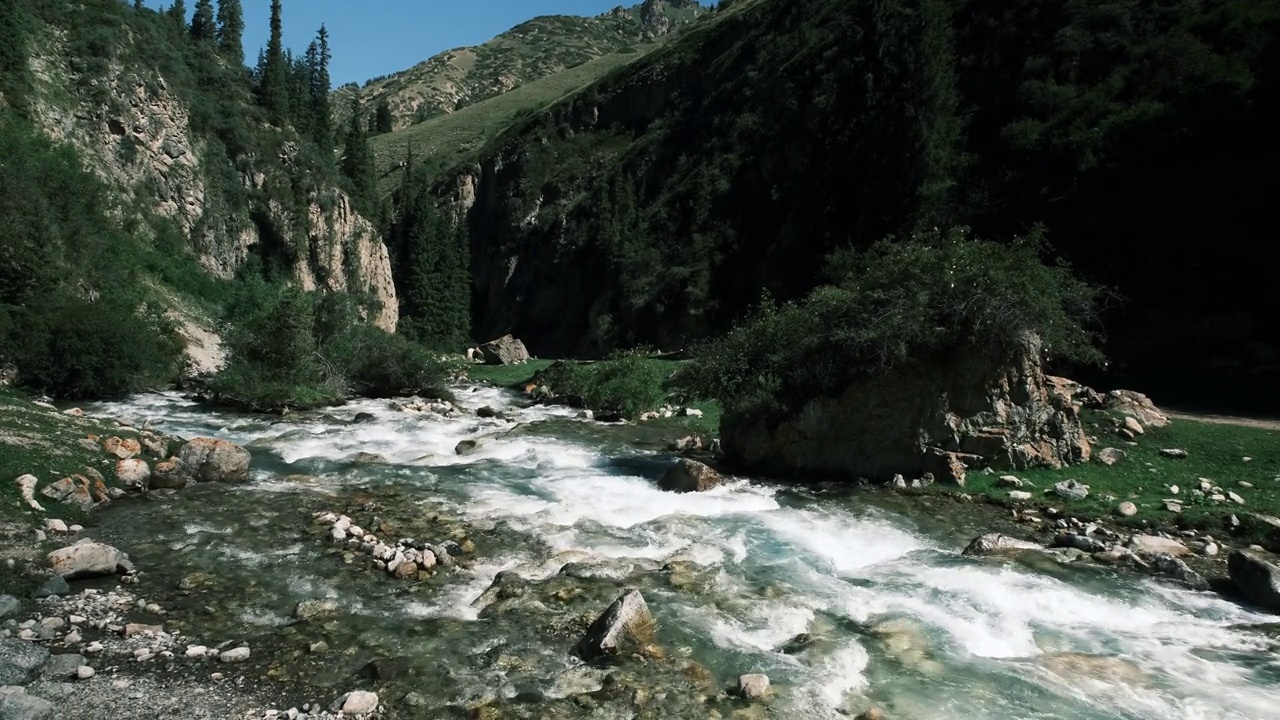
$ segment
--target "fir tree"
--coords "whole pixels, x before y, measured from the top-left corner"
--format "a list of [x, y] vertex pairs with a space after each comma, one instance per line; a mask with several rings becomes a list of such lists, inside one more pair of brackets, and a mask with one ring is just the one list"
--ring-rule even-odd
[[244, 25], [242, 8], [240, 0], [219, 0], [217, 12], [218, 27], [217, 32], [217, 42], [219, 50], [232, 62], [237, 66], [244, 65], [243, 38]]
[[271, 120], [278, 126], [283, 126], [288, 122], [290, 115], [290, 101], [289, 82], [290, 68], [282, 45], [282, 17], [281, 0], [271, 0], [270, 34], [263, 64], [260, 69], [259, 102], [266, 109]]
[[211, 0], [197, 0], [190, 28], [190, 32], [192, 39], [199, 42], [215, 40], [216, 32], [213, 4]]
[[423, 174], [410, 171], [406, 173], [398, 194], [398, 215], [392, 229], [392, 239], [396, 254], [396, 282], [400, 304], [402, 332], [428, 346], [439, 349], [456, 349], [468, 341], [470, 326], [470, 283], [468, 246], [464, 230], [440, 212], [430, 191], [430, 179]]
[[10, 0], [2, 0], [0, 4], [0, 95], [8, 105], [20, 108], [24, 107], [30, 84], [30, 73], [27, 52], [26, 24], [24, 9]]
[[357, 204], [357, 209], [367, 209], [373, 197], [376, 182], [374, 162], [366, 128], [365, 114], [358, 96], [353, 98], [349, 125], [345, 138], [341, 168], [342, 174], [350, 180], [353, 191], [353, 198]]
[[179, 27], [185, 31], [186, 27], [186, 11], [185, 0], [176, 0], [168, 11], [169, 17], [177, 23]]
[[333, 132], [329, 100], [331, 85], [329, 66], [331, 59], [327, 28], [322, 25], [308, 50], [307, 61], [309, 84], [307, 89], [309, 97], [310, 133], [317, 147], [326, 155], [332, 154], [333, 148]]
[[393, 126], [393, 117], [389, 105], [384, 98], [378, 104], [375, 111], [374, 124], [374, 132], [377, 134], [384, 134], [392, 132]]

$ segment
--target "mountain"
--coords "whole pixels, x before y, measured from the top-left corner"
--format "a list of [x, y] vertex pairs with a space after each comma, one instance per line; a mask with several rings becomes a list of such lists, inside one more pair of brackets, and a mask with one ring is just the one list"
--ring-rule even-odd
[[1266, 328], [1275, 308], [1266, 267], [1250, 258], [1270, 235], [1267, 195], [1256, 181], [1277, 162], [1277, 1], [1220, 0], [1169, 4], [1019, 0], [994, 5], [968, 0], [736, 2], [657, 50], [545, 109], [527, 115], [437, 180], [436, 192], [454, 212], [465, 212], [472, 262], [474, 332], [481, 338], [515, 331], [538, 355], [597, 355], [641, 344], [673, 350], [726, 330], [767, 292], [779, 299], [797, 298], [818, 283], [827, 254], [919, 228], [964, 224], [980, 235], [1006, 239], [1042, 223], [1053, 246], [1087, 278], [1120, 291], [1104, 318], [1113, 380], [1129, 378], [1178, 394], [1187, 374], [1196, 373], [1207, 396], [1241, 380], [1214, 368], [1274, 369], [1280, 352]]
[[586, 65], [606, 56], [639, 57], [709, 13], [697, 0], [646, 0], [642, 4], [627, 8], [620, 6], [598, 17], [548, 16], [533, 18], [479, 46], [458, 48], [433, 57], [409, 69], [367, 82], [363, 87], [345, 86], [336, 92], [335, 112], [339, 124], [347, 118], [352, 97], [357, 97], [368, 108], [385, 102], [390, 110], [395, 130], [454, 112], [544, 78]]

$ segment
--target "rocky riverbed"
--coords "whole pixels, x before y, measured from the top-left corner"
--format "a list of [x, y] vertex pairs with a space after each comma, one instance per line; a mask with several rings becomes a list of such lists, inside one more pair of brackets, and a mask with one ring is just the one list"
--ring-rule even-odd
[[46, 554], [85, 539], [122, 550], [108, 576], [76, 578], [41, 599], [2, 600], [0, 718], [269, 717], [647, 717], [912, 718], [1065, 716], [1083, 718], [1258, 718], [1270, 711], [1279, 674], [1271, 616], [1238, 601], [1224, 585], [1233, 548], [1227, 538], [1139, 536], [1073, 517], [1069, 506], [1037, 513], [924, 493], [869, 491], [840, 486], [787, 487], [735, 477], [675, 484], [662, 479], [674, 464], [665, 439], [635, 426], [597, 423], [567, 408], [530, 407], [502, 390], [461, 388], [457, 408], [374, 401], [280, 419], [210, 412], [175, 395], [153, 395], [85, 411], [148, 422], [167, 435], [223, 439], [247, 448], [253, 459], [243, 483], [199, 483], [120, 499], [87, 518], [81, 530], [21, 527], [3, 544], [15, 571], [48, 562]]

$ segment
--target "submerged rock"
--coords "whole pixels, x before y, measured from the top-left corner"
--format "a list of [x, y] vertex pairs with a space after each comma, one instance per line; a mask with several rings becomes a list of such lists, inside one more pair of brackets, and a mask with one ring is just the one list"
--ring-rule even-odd
[[724, 483], [725, 478], [709, 466], [698, 461], [685, 458], [680, 460], [662, 476], [659, 482], [659, 488], [665, 491], [682, 493], [687, 492], [699, 492], [712, 489]]
[[572, 653], [584, 660], [588, 660], [616, 655], [628, 644], [642, 647], [653, 643], [655, 622], [640, 591], [632, 589], [627, 591], [616, 600], [594, 621], [574, 648]]

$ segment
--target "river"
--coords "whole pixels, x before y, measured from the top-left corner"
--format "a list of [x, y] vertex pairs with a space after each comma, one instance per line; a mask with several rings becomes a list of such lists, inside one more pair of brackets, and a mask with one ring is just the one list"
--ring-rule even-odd
[[[960, 556], [966, 541], [985, 530], [980, 520], [915, 499], [874, 492], [828, 495], [741, 478], [708, 493], [679, 495], [658, 491], [655, 481], [674, 458], [655, 443], [637, 443], [635, 431], [580, 420], [570, 408], [530, 407], [507, 390], [460, 388], [460, 406], [499, 408], [509, 419], [404, 413], [385, 400], [363, 400], [324, 412], [273, 418], [210, 411], [175, 394], [146, 395], [85, 410], [152, 423], [158, 430], [186, 437], [205, 435], [241, 442], [253, 452], [252, 481], [244, 486], [202, 486], [144, 501], [126, 501], [103, 513], [97, 533], [131, 554], [151, 586], [173, 588], [174, 622], [212, 641], [248, 639], [270, 675], [299, 687], [345, 689], [360, 683], [378, 688], [394, 717], [440, 717], [488, 702], [506, 717], [706, 717], [710, 706], [727, 717], [848, 718], [874, 704], [896, 719], [1045, 718], [1257, 719], [1280, 717], [1280, 663], [1275, 639], [1246, 626], [1272, 620], [1207, 594], [1096, 566]], [[477, 547], [466, 563], [419, 584], [374, 571], [367, 556], [344, 557], [312, 527], [312, 514], [326, 509], [350, 513], [353, 521], [469, 537]], [[626, 587], [640, 587], [656, 620], [661, 659], [624, 658], [612, 668], [581, 667], [570, 655], [576, 632]], [[718, 693], [751, 671], [767, 673], [778, 695], [766, 706], [751, 709]], [[295, 622], [292, 609], [307, 597], [335, 599], [341, 615], [331, 622]], [[516, 573], [522, 589], [487, 609], [474, 604], [502, 570]], [[374, 682], [355, 676], [368, 659], [399, 657], [400, 669]], [[481, 440], [477, 452], [459, 457], [453, 447], [468, 437]], [[351, 462], [360, 452], [380, 454], [383, 462]], [[604, 686], [629, 692], [582, 695]], [[609, 671], [626, 682], [610, 686]], [[809, 640], [783, 647], [804, 632]]]

